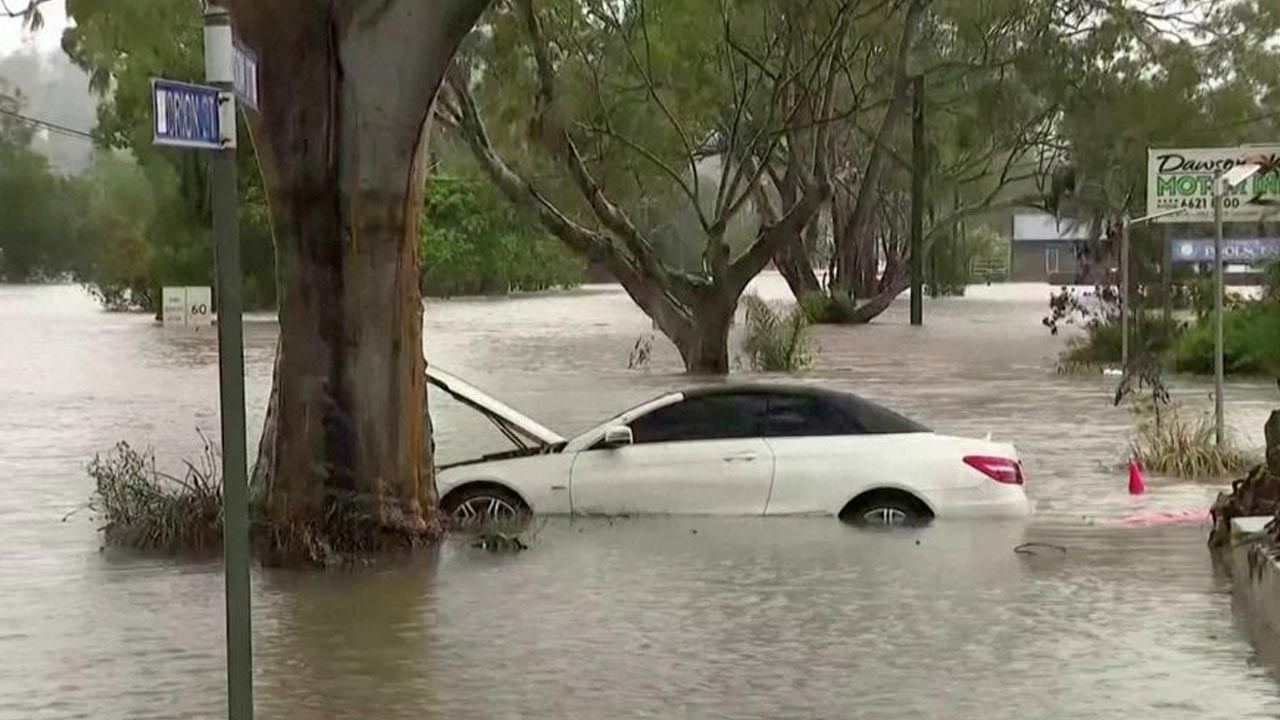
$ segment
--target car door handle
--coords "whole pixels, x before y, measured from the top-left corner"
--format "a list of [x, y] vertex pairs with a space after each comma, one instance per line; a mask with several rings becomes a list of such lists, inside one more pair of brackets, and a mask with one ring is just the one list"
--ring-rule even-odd
[[746, 453], [741, 453], [727, 456], [724, 458], [725, 462], [752, 462], [758, 459], [759, 455], [756, 453], [744, 452]]

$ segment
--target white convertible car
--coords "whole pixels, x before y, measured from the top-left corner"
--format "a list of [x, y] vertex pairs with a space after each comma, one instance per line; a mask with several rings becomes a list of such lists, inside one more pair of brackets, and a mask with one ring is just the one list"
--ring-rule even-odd
[[1013, 445], [941, 435], [876, 404], [848, 393], [797, 385], [720, 384], [667, 394], [616, 416], [568, 440], [446, 372], [431, 367], [428, 381], [486, 416], [517, 447], [510, 451], [440, 467], [437, 479], [441, 508], [460, 522], [512, 519], [527, 514], [620, 515], [643, 514], [754, 515], [826, 515], [857, 523], [900, 525], [923, 523], [935, 517], [1015, 516], [1029, 513], [1022, 466]]

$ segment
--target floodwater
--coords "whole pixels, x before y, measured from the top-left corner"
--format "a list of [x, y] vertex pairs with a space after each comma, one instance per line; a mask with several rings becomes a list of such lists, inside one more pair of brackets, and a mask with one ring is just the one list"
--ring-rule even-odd
[[[1132, 417], [1109, 404], [1110, 379], [1057, 376], [1051, 368], [1060, 344], [1039, 325], [1048, 289], [1042, 286], [973, 287], [967, 298], [927, 301], [925, 328], [908, 328], [902, 301], [873, 327], [820, 329], [821, 358], [805, 380], [855, 389], [944, 431], [1012, 439], [1025, 457], [1036, 518], [1007, 524], [943, 522], [917, 532], [862, 532], [829, 520], [692, 518], [546, 522], [525, 554], [495, 557], [456, 542], [413, 559], [330, 573], [254, 570], [256, 706], [264, 718], [982, 718], [1263, 718], [1280, 714], [1277, 664], [1254, 651], [1243, 619], [1204, 548], [1204, 527], [1136, 528], [1117, 526], [1116, 519], [1142, 510], [1205, 507], [1219, 488], [1156, 479], [1147, 497], [1129, 498], [1118, 466]], [[145, 317], [104, 314], [76, 287], [0, 287], [0, 718], [186, 718], [224, 715], [223, 608], [221, 566], [101, 552], [91, 517], [74, 511], [92, 490], [83, 464], [119, 440], [155, 447], [162, 468], [199, 449], [198, 428], [217, 436], [216, 344], [212, 333], [167, 332]], [[593, 287], [565, 294], [427, 303], [428, 357], [561, 431], [572, 432], [653, 394], [683, 384], [673, 350], [657, 339], [645, 370], [627, 370], [628, 354], [651, 325], [617, 288]], [[276, 330], [269, 316], [254, 316], [246, 326], [249, 422], [261, 424]], [[433, 409], [443, 459], [496, 448], [500, 440], [454, 404], [441, 400]], [[1247, 442], [1259, 443], [1262, 420], [1278, 400], [1274, 384], [1233, 382], [1228, 397], [1230, 420]], [[1177, 395], [1194, 408], [1207, 407], [1209, 385], [1179, 378]], [[1024, 557], [1011, 549], [1026, 541], [1056, 543], [1067, 551]], [[766, 297], [786, 294], [776, 276], [757, 282]]]

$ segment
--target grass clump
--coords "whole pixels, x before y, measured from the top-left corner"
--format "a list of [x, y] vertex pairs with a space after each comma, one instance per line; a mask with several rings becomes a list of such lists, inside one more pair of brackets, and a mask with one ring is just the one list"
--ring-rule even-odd
[[808, 368], [813, 362], [817, 349], [809, 335], [809, 320], [804, 309], [797, 305], [785, 313], [756, 295], [745, 295], [741, 302], [745, 312], [744, 334], [742, 348], [751, 368], [758, 371], [771, 372], [795, 372]]
[[216, 451], [210, 442], [202, 436], [204, 448], [198, 464], [185, 460], [185, 472], [182, 478], [156, 470], [153, 452], [139, 452], [125, 442], [118, 443], [107, 455], [98, 455], [88, 464], [87, 471], [96, 484], [89, 506], [97, 520], [106, 545], [133, 549], [199, 553], [220, 551], [223, 521], [223, 503]]
[[1157, 474], [1188, 479], [1219, 479], [1247, 472], [1257, 461], [1251, 454], [1239, 448], [1229, 436], [1222, 445], [1216, 444], [1214, 423], [1206, 413], [1192, 418], [1180, 404], [1172, 403], [1161, 407], [1148, 403], [1135, 409], [1139, 419], [1136, 433], [1130, 445], [1131, 454], [1148, 470]]

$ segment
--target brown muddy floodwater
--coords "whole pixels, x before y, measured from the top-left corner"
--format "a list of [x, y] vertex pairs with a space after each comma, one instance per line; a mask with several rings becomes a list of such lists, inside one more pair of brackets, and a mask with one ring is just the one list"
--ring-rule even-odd
[[[924, 718], [935, 719], [1264, 718], [1280, 714], [1275, 665], [1260, 660], [1206, 551], [1204, 527], [1145, 529], [1114, 526], [1114, 519], [1143, 509], [1204, 507], [1218, 488], [1155, 480], [1147, 497], [1130, 499], [1117, 468], [1131, 418], [1109, 406], [1110, 380], [1054, 375], [1051, 364], [1060, 344], [1040, 327], [1047, 287], [971, 288], [970, 297], [926, 302], [926, 328], [908, 328], [902, 302], [871, 328], [821, 329], [822, 359], [807, 379], [852, 388], [948, 432], [994, 435], [1017, 443], [1026, 461], [1037, 518], [1017, 523], [940, 523], [918, 532], [859, 532], [831, 520], [653, 519], [547, 522], [526, 554], [496, 557], [454, 542], [429, 555], [374, 568], [325, 573], [254, 570], [256, 701], [263, 718]], [[83, 513], [63, 520], [92, 490], [83, 464], [121, 439], [155, 447], [162, 467], [198, 450], [197, 427], [218, 434], [214, 335], [167, 332], [146, 317], [104, 314], [76, 287], [0, 287], [0, 718], [186, 718], [224, 715], [223, 597], [220, 566], [100, 552], [94, 525]], [[658, 341], [648, 371], [627, 371], [628, 352], [650, 325], [617, 288], [598, 287], [565, 294], [427, 304], [428, 357], [562, 431], [573, 431], [661, 390], [681, 385], [673, 351]], [[433, 409], [443, 459], [495, 448], [500, 440], [456, 405], [441, 401]], [[250, 424], [261, 424], [276, 329], [270, 317], [251, 317], [246, 330]], [[1276, 397], [1274, 385], [1240, 383], [1229, 388], [1230, 421], [1253, 443]], [[1011, 548], [1030, 540], [1066, 545], [1065, 556], [1024, 557]], [[1192, 405], [1206, 406], [1208, 385], [1179, 379], [1178, 393]], [[757, 283], [766, 297], [785, 294], [776, 276]]]

